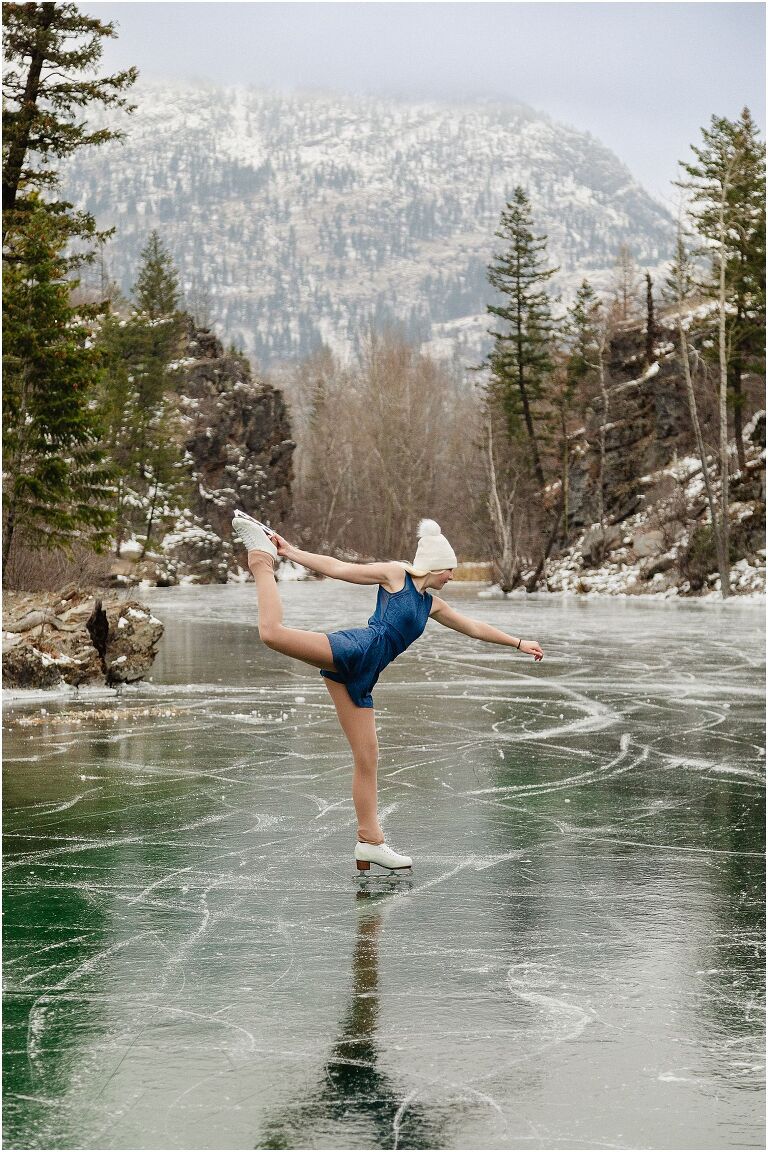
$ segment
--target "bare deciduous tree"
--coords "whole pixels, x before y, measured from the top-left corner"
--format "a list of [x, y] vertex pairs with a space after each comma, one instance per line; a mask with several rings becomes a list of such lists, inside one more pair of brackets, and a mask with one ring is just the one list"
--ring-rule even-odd
[[709, 508], [721, 579], [722, 594], [726, 597], [729, 584], [729, 562], [724, 540], [718, 524], [716, 501], [709, 472], [707, 453], [702, 432], [691, 368], [691, 355], [683, 315], [692, 285], [692, 276], [690, 270], [690, 258], [686, 250], [682, 227], [678, 224], [676, 247], [676, 258], [671, 267], [669, 283], [677, 308], [677, 327], [679, 354], [683, 371], [690, 415], [696, 441]]
[[410, 558], [415, 548], [417, 523], [424, 515], [438, 520], [449, 538], [470, 541], [473, 548], [487, 542], [475, 523], [481, 462], [477, 458], [479, 401], [456, 369], [428, 358], [394, 332], [370, 332], [358, 363], [343, 366], [327, 348], [303, 363], [288, 384], [297, 443], [295, 509], [298, 527], [315, 546], [362, 558]]
[[717, 254], [716, 258], [718, 274], [717, 301], [718, 317], [718, 356], [720, 383], [719, 394], [721, 491], [720, 539], [722, 555], [720, 563], [721, 593], [725, 599], [730, 593], [729, 535], [729, 466], [727, 409], [729, 345], [726, 328], [727, 288], [726, 273], [728, 258], [726, 246], [727, 212], [731, 190], [731, 181], [739, 154], [735, 154], [727, 165], [720, 192], [717, 220]]
[[612, 303], [611, 307], [612, 319], [618, 323], [632, 320], [637, 318], [640, 295], [640, 276], [630, 246], [622, 242], [618, 250], [612, 283]]
[[505, 593], [511, 591], [519, 580], [519, 530], [515, 533], [514, 510], [519, 478], [519, 470], [507, 469], [507, 482], [502, 487], [494, 451], [493, 420], [489, 413], [486, 428], [487, 471], [488, 480], [487, 501], [489, 516], [495, 542], [494, 559], [500, 586]]
[[[503, 414], [493, 403], [487, 403], [484, 417], [485, 502], [492, 541], [492, 555], [496, 578], [503, 592], [509, 593], [520, 584], [524, 570], [532, 564], [532, 557], [547, 552], [542, 540], [541, 493], [533, 471], [526, 443], [521, 439], [510, 440], [505, 434]], [[540, 562], [533, 577], [537, 579], [544, 564]], [[559, 521], [559, 509], [554, 520]]]

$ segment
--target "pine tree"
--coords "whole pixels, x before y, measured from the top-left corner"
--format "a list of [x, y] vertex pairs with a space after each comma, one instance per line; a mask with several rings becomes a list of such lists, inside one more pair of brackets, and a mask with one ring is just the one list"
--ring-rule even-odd
[[692, 294], [695, 287], [693, 263], [687, 245], [687, 238], [679, 221], [676, 239], [675, 256], [669, 267], [664, 294], [666, 299], [676, 306], [677, 330], [680, 361], [682, 366], [692, 426], [694, 431], [710, 514], [712, 535], [714, 540], [721, 580], [721, 595], [726, 596], [729, 588], [730, 578], [728, 548], [728, 510], [723, 501], [719, 523], [714, 491], [709, 471], [707, 455], [700, 423], [691, 367], [691, 357], [686, 329], [683, 317], [686, 302]]
[[675, 305], [678, 309], [693, 298], [698, 289], [698, 285], [692, 255], [695, 245], [693, 236], [685, 230], [679, 220], [676, 237], [675, 256], [669, 264], [662, 288], [662, 296], [665, 302]]
[[704, 242], [697, 252], [708, 257], [707, 275], [697, 283], [705, 294], [716, 299], [723, 295], [722, 328], [715, 353], [722, 362], [734, 415], [734, 432], [740, 468], [745, 466], [743, 439], [743, 376], [746, 371], [761, 371], [765, 352], [765, 146], [759, 141], [757, 128], [748, 109], [744, 108], [737, 122], [713, 115], [709, 129], [702, 129], [702, 147], [691, 146], [697, 162], [680, 164], [689, 177], [675, 183], [690, 194], [689, 216], [696, 231]]
[[150, 414], [163, 400], [164, 394], [169, 385], [168, 368], [178, 350], [182, 322], [178, 307], [178, 277], [171, 258], [161, 241], [157, 232], [153, 230], [140, 255], [140, 265], [133, 291], [134, 307], [131, 324], [134, 343], [133, 368], [138, 407], [144, 414], [135, 431], [135, 437], [142, 450], [150, 444], [147, 439]]
[[122, 543], [130, 533], [134, 516], [134, 500], [138, 487], [138, 452], [135, 431], [145, 416], [140, 410], [132, 371], [139, 352], [139, 340], [132, 321], [121, 318], [121, 313], [128, 313], [128, 304], [119, 297], [112, 301], [109, 314], [103, 318], [98, 331], [97, 344], [102, 360], [103, 370], [98, 391], [97, 409], [103, 430], [103, 440], [112, 461], [115, 471], [113, 510], [115, 515], [114, 530], [116, 555], [120, 555]]
[[487, 360], [491, 373], [490, 399], [500, 405], [505, 416], [508, 436], [512, 439], [524, 435], [527, 439], [534, 475], [541, 489], [545, 484], [539, 441], [535, 424], [535, 404], [543, 399], [546, 379], [553, 368], [551, 350], [553, 325], [548, 294], [543, 287], [559, 269], [545, 269], [542, 255], [546, 248], [546, 236], [535, 236], [529, 201], [522, 186], [518, 186], [502, 214], [496, 236], [508, 245], [504, 252], [496, 255], [488, 270], [488, 281], [505, 297], [502, 303], [488, 306], [488, 312], [504, 322], [502, 330], [488, 330], [495, 343]]
[[18, 534], [32, 546], [64, 547], [77, 538], [98, 546], [105, 544], [110, 520], [111, 474], [104, 460], [97, 422], [89, 401], [99, 370], [98, 353], [90, 346], [89, 309], [74, 309], [70, 303], [71, 283], [66, 279], [67, 261], [62, 252], [69, 236], [67, 227], [31, 196], [22, 222], [9, 230], [6, 239], [7, 265], [3, 281], [4, 355], [3, 426], [4, 475], [3, 496], [3, 577], [14, 535]]
[[[90, 129], [82, 118], [82, 109], [93, 104], [132, 110], [123, 93], [136, 81], [137, 69], [131, 68], [101, 79], [93, 74], [101, 57], [104, 39], [116, 36], [115, 27], [79, 11], [75, 4], [35, 3], [4, 3], [3, 8], [5, 70], [3, 77], [3, 235], [11, 223], [11, 214], [24, 208], [26, 199], [34, 189], [55, 192], [59, 177], [50, 162], [70, 155], [79, 148], [118, 138], [123, 134], [107, 128]], [[71, 235], [98, 239], [94, 218], [88, 212], [75, 212], [70, 204], [47, 197], [51, 210], [67, 218]]]
[[122, 93], [136, 80], [135, 68], [101, 79], [95, 75], [105, 37], [114, 36], [114, 27], [79, 12], [74, 4], [3, 4], [5, 70], [3, 77], [3, 242], [5, 341], [4, 445], [5, 449], [3, 575], [14, 535], [19, 531], [26, 542], [64, 548], [72, 538], [86, 538], [97, 547], [105, 543], [111, 492], [92, 405], [99, 369], [96, 353], [89, 345], [87, 320], [93, 321], [101, 308], [72, 305], [77, 283], [66, 279], [75, 267], [96, 257], [87, 242], [101, 242], [110, 232], [98, 232], [94, 216], [57, 197], [59, 179], [54, 164], [83, 146], [100, 144], [121, 135], [109, 129], [89, 129], [82, 111], [93, 103], [130, 109]]
[[599, 362], [604, 341], [605, 318], [603, 305], [588, 280], [584, 279], [577, 290], [573, 304], [567, 310], [562, 329], [567, 355], [567, 380], [572, 396], [578, 400], [582, 416], [588, 402], [594, 394], [599, 372]]
[[560, 396], [561, 418], [561, 429], [563, 440], [563, 508], [564, 524], [567, 530], [569, 460], [568, 456], [567, 415], [572, 406], [576, 405], [583, 420], [589, 402], [599, 391], [603, 399], [603, 418], [600, 425], [600, 466], [598, 480], [598, 519], [601, 525], [603, 520], [605, 452], [605, 426], [607, 422], [608, 395], [606, 385], [606, 371], [607, 319], [604, 306], [586, 278], [578, 288], [573, 304], [567, 311], [562, 327], [565, 349], [564, 385]]
[[164, 247], [157, 232], [153, 231], [141, 253], [141, 262], [134, 290], [135, 311], [133, 325], [138, 343], [138, 359], [135, 365], [134, 376], [139, 416], [134, 431], [139, 460], [139, 468], [149, 494], [145, 536], [145, 549], [152, 532], [156, 499], [161, 485], [170, 486], [173, 476], [172, 442], [167, 435], [172, 405], [166, 394], [172, 383], [169, 377], [169, 367], [178, 353], [182, 322], [178, 307], [178, 278], [171, 256]]
[[727, 329], [731, 344], [731, 362], [729, 366], [729, 386], [733, 396], [734, 414], [734, 431], [739, 465], [743, 470], [746, 465], [743, 441], [743, 420], [744, 396], [742, 386], [744, 374], [748, 372], [764, 373], [766, 317], [766, 238], [765, 145], [759, 141], [757, 128], [748, 109], [743, 108], [736, 135], [740, 161], [737, 172], [738, 201], [741, 209], [735, 215], [736, 227], [732, 245], [733, 251], [727, 276], [732, 281], [735, 312], [732, 323]]
[[177, 314], [180, 302], [178, 275], [170, 253], [164, 247], [157, 231], [153, 229], [140, 255], [140, 266], [133, 292], [136, 309], [152, 321], [168, 320]]
[[116, 489], [117, 554], [127, 533], [135, 530], [143, 533], [145, 550], [151, 537], [160, 501], [182, 484], [177, 448], [176, 401], [173, 391], [173, 362], [177, 358], [183, 327], [183, 316], [179, 311], [178, 275], [172, 260], [156, 232], [152, 232], [141, 254], [141, 262], [134, 290], [134, 305], [121, 321], [119, 311], [102, 325], [98, 344], [105, 358], [105, 379], [100, 403], [107, 439], [121, 475]]

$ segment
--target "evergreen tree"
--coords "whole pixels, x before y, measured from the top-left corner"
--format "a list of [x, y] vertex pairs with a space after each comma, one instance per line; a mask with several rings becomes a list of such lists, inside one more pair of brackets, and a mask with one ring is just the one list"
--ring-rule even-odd
[[160, 320], [166, 321], [174, 317], [178, 311], [180, 297], [179, 293], [178, 274], [171, 256], [162, 243], [157, 230], [152, 230], [140, 256], [140, 266], [133, 292], [136, 309], [152, 321]]
[[584, 279], [577, 290], [573, 304], [567, 310], [562, 329], [567, 355], [566, 375], [570, 398], [577, 400], [582, 417], [588, 402], [594, 394], [600, 367], [600, 358], [603, 353], [605, 326], [604, 306], [588, 280]]
[[553, 323], [548, 295], [543, 287], [559, 269], [545, 269], [542, 257], [546, 247], [546, 236], [535, 236], [529, 201], [522, 186], [518, 186], [502, 214], [496, 236], [508, 245], [504, 252], [496, 255], [488, 270], [488, 280], [502, 295], [503, 303], [488, 306], [488, 312], [504, 322], [501, 330], [488, 330], [495, 342], [487, 361], [491, 372], [490, 400], [499, 404], [505, 416], [508, 436], [513, 439], [523, 434], [527, 439], [533, 471], [538, 485], [543, 489], [545, 482], [535, 421], [535, 405], [543, 399], [546, 379], [553, 368], [551, 350]]
[[[138, 72], [134, 67], [101, 79], [93, 75], [102, 54], [102, 40], [116, 35], [114, 26], [80, 12], [74, 3], [4, 3], [3, 8], [5, 70], [3, 76], [3, 234], [10, 225], [10, 214], [25, 207], [25, 198], [36, 189], [55, 191], [59, 177], [50, 162], [69, 155], [79, 148], [121, 137], [121, 133], [106, 128], [90, 129], [81, 118], [82, 109], [95, 103], [132, 110], [123, 94], [135, 81]], [[68, 219], [72, 236], [97, 237], [93, 216], [48, 196], [49, 205]]]
[[103, 430], [103, 439], [115, 469], [115, 479], [113, 509], [115, 516], [114, 532], [116, 555], [120, 555], [122, 543], [130, 532], [135, 514], [134, 506], [137, 496], [139, 469], [135, 430], [145, 416], [140, 411], [132, 370], [138, 355], [138, 341], [133, 322], [120, 318], [120, 313], [128, 311], [128, 303], [118, 298], [112, 301], [112, 308], [100, 325], [97, 340], [97, 346], [102, 358], [103, 370], [98, 397], [98, 410]]
[[721, 595], [727, 596], [730, 582], [730, 572], [728, 550], [728, 510], [723, 500], [719, 522], [714, 490], [710, 474], [707, 454], [698, 413], [698, 405], [695, 393], [688, 336], [684, 316], [687, 301], [692, 294], [695, 286], [693, 265], [682, 223], [678, 222], [675, 256], [671, 263], [665, 285], [664, 296], [676, 308], [677, 330], [680, 361], [683, 371], [692, 426], [694, 431], [705, 489], [710, 512], [711, 528], [721, 580]]
[[600, 391], [603, 397], [603, 420], [601, 424], [600, 472], [598, 479], [598, 519], [602, 522], [604, 459], [605, 461], [604, 426], [607, 421], [607, 390], [605, 386], [605, 368], [607, 333], [607, 320], [604, 306], [587, 279], [583, 279], [578, 289], [573, 303], [567, 311], [562, 326], [564, 345], [564, 366], [558, 366], [558, 407], [560, 414], [562, 457], [563, 525], [567, 534], [568, 508], [569, 453], [568, 446], [568, 415], [575, 406], [583, 421], [589, 401]]
[[105, 464], [96, 419], [88, 400], [99, 372], [98, 354], [90, 345], [87, 308], [74, 309], [69, 302], [72, 285], [67, 279], [67, 262], [62, 253], [69, 235], [66, 226], [31, 197], [22, 221], [6, 233], [6, 251], [9, 257], [3, 280], [4, 366], [3, 415], [4, 480], [3, 485], [3, 576], [14, 536], [19, 532], [26, 543], [64, 548], [73, 539], [85, 539], [98, 546], [106, 543], [111, 491], [110, 472]]
[[724, 333], [714, 354], [724, 357], [728, 393], [733, 406], [735, 439], [740, 467], [745, 465], [743, 442], [743, 374], [748, 371], [762, 371], [765, 347], [765, 147], [758, 138], [758, 130], [748, 109], [744, 108], [737, 122], [713, 115], [709, 129], [702, 129], [702, 147], [691, 146], [696, 162], [680, 164], [689, 177], [675, 183], [690, 194], [689, 216], [696, 231], [705, 243], [697, 250], [709, 258], [706, 275], [697, 283], [707, 296], [717, 298], [724, 291]]
[[[159, 485], [171, 483], [173, 462], [170, 458], [170, 443], [166, 434], [171, 405], [166, 393], [170, 386], [169, 367], [178, 354], [183, 319], [178, 311], [178, 277], [170, 255], [164, 247], [157, 232], [153, 230], [141, 254], [141, 262], [134, 290], [135, 309], [132, 326], [137, 348], [133, 371], [137, 413], [134, 435], [140, 473], [156, 499]], [[153, 518], [150, 510], [146, 538], [151, 534]]]
[[120, 472], [116, 493], [116, 548], [118, 555], [125, 536], [133, 530], [143, 533], [145, 551], [164, 497], [175, 492], [180, 485], [181, 464], [177, 452], [176, 399], [173, 390], [173, 362], [178, 356], [184, 320], [178, 309], [178, 276], [171, 258], [156, 232], [152, 232], [141, 254], [141, 262], [134, 291], [135, 304], [126, 317], [110, 316], [102, 326], [98, 342], [106, 362], [100, 406], [109, 446]]
[[112, 494], [93, 409], [100, 364], [88, 336], [88, 324], [101, 310], [99, 306], [72, 306], [77, 283], [66, 281], [73, 268], [95, 257], [94, 250], [77, 250], [75, 242], [99, 242], [111, 233], [97, 231], [95, 217], [56, 197], [59, 179], [54, 163], [86, 145], [96, 145], [121, 135], [109, 129], [89, 129], [83, 112], [91, 103], [130, 109], [123, 94], [136, 78], [135, 68], [100, 79], [96, 74], [104, 37], [115, 36], [114, 27], [79, 12], [75, 4], [8, 3], [3, 5], [4, 45], [3, 106], [3, 243], [5, 341], [3, 362], [6, 384], [4, 399], [4, 521], [3, 574], [14, 535], [19, 531], [26, 542], [64, 548], [75, 537], [102, 546], [110, 516], [107, 506]]
[[679, 308], [692, 298], [698, 289], [692, 256], [693, 239], [690, 233], [686, 233], [680, 222], [678, 224], [674, 259], [670, 261], [662, 288], [662, 296], [665, 301]]

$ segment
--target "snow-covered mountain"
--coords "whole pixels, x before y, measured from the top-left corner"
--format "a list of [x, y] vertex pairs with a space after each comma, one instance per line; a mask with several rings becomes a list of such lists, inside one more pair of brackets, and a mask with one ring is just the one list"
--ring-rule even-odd
[[144, 84], [135, 94], [137, 110], [129, 119], [119, 114], [128, 139], [77, 154], [64, 169], [64, 192], [77, 204], [94, 212], [100, 225], [118, 228], [106, 254], [110, 273], [127, 292], [134, 281], [139, 253], [151, 228], [157, 228], [178, 265], [187, 299], [200, 321], [209, 320], [222, 338], [240, 345], [262, 368], [310, 352], [323, 341], [338, 351], [352, 350], [371, 322], [398, 321], [411, 336], [445, 355], [456, 346], [463, 359], [477, 362], [489, 323], [484, 308], [492, 297], [485, 270], [499, 243], [494, 236], [501, 211], [518, 183], [530, 196], [538, 231], [547, 235], [550, 264], [561, 266], [552, 288], [567, 297], [585, 274], [598, 287], [607, 286], [620, 243], [628, 243], [639, 265], [654, 270], [672, 253], [673, 221], [612, 153], [596, 139], [524, 106], [485, 102], [455, 104], [329, 94]]

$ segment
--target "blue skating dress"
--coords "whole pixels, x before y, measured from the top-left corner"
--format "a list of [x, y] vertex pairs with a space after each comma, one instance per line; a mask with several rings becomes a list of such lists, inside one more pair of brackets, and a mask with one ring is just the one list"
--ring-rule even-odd
[[353, 702], [359, 707], [373, 708], [372, 690], [382, 670], [422, 634], [431, 610], [432, 596], [428, 593], [418, 593], [410, 574], [406, 572], [404, 587], [396, 593], [389, 593], [383, 586], [379, 586], [376, 607], [367, 627], [340, 630], [328, 634], [334, 661], [338, 672], [321, 670], [321, 675], [345, 685]]

